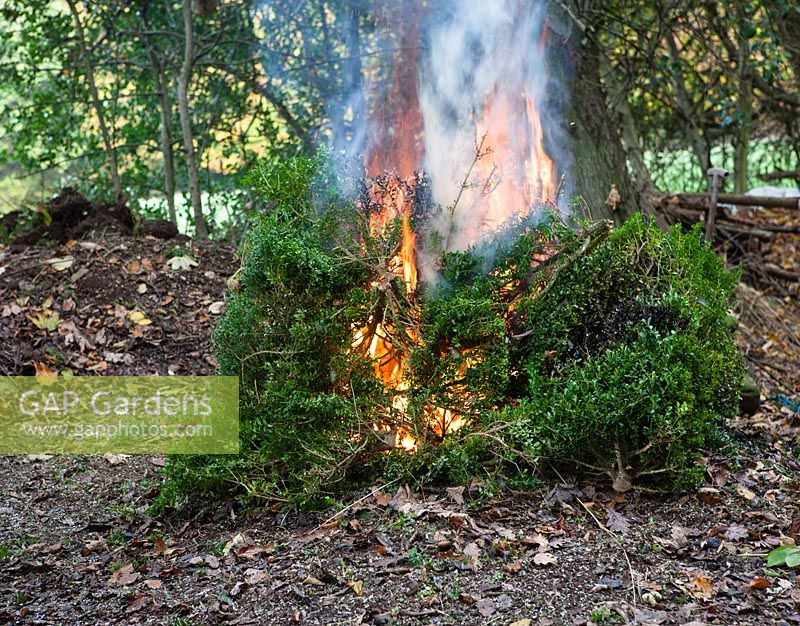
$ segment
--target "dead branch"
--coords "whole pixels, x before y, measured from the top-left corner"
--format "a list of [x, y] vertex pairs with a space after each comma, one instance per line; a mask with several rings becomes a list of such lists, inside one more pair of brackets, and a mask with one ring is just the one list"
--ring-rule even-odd
[[[800, 198], [794, 198], [719, 194], [718, 203], [742, 206], [759, 207], [792, 210], [800, 210]], [[711, 195], [707, 193], [679, 193], [677, 194], [666, 194], [659, 196], [658, 200], [662, 207], [677, 206], [689, 208], [707, 208]]]

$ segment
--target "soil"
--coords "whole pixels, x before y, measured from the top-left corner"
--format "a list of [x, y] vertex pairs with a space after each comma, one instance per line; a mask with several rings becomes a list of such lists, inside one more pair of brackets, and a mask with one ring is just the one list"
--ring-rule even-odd
[[[797, 335], [800, 319], [796, 301], [743, 287], [739, 313], [742, 345], [765, 398], [757, 414], [725, 424], [729, 446], [706, 453], [706, 480], [694, 491], [670, 496], [639, 491], [615, 495], [605, 483], [533, 482], [525, 493], [502, 488], [477, 478], [467, 485], [433, 489], [424, 485], [377, 484], [321, 511], [305, 512], [270, 503], [210, 502], [199, 496], [155, 517], [148, 512], [162, 484], [163, 456], [0, 456], [0, 622], [19, 624], [282, 624], [551, 624], [800, 624], [800, 586], [794, 569], [767, 568], [763, 553], [799, 537], [797, 438], [800, 426]], [[223, 309], [225, 282], [239, 268], [234, 249], [219, 243], [171, 242], [108, 231], [104, 236], [41, 247], [0, 247], [0, 374], [17, 375], [69, 370], [81, 375], [214, 373], [212, 329]], [[135, 323], [129, 314], [139, 311], [151, 324]], [[57, 316], [53, 331], [45, 323]]]
[[13, 246], [30, 246], [49, 241], [62, 244], [68, 241], [84, 238], [102, 239], [109, 233], [132, 234], [135, 229], [140, 236], [151, 236], [162, 239], [185, 238], [180, 236], [177, 227], [167, 220], [144, 220], [137, 226], [133, 213], [124, 201], [93, 203], [74, 188], [66, 187], [54, 198], [48, 202], [38, 206], [33, 218], [33, 228], [25, 228], [26, 222], [31, 220], [31, 215], [16, 211], [4, 215], [0, 223], [8, 233], [14, 233]]

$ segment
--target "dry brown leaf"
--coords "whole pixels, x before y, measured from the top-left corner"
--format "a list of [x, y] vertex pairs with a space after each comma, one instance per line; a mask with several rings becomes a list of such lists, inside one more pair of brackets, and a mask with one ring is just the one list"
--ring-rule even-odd
[[45, 364], [40, 362], [34, 361], [35, 372], [36, 378], [57, 378], [57, 373]]
[[154, 549], [157, 554], [162, 555], [166, 553], [167, 548], [165, 540], [162, 538], [156, 538], [154, 542]]
[[468, 558], [470, 565], [476, 570], [480, 568], [480, 558], [482, 551], [480, 547], [477, 543], [473, 541], [467, 544], [463, 550], [464, 556]]
[[686, 529], [678, 524], [674, 524], [671, 530], [671, 534], [672, 540], [676, 548], [681, 548], [687, 546], [688, 540], [686, 534]]
[[127, 564], [112, 574], [107, 583], [112, 586], [126, 586], [135, 582], [140, 576], [139, 572], [135, 572], [132, 564]]
[[747, 500], [750, 501], [756, 498], [756, 494], [751, 490], [744, 485], [740, 483], [736, 486], [736, 491], [738, 495]]
[[360, 580], [356, 581], [347, 581], [348, 585], [357, 596], [362, 596], [364, 592], [364, 585], [363, 581]]
[[557, 557], [551, 553], [547, 552], [539, 552], [534, 557], [534, 563], [541, 566], [554, 565], [558, 563]]
[[226, 543], [223, 549], [223, 555], [228, 556], [234, 548], [240, 545], [245, 543], [244, 537], [241, 533], [237, 533]]
[[100, 539], [92, 540], [83, 545], [81, 552], [83, 556], [87, 556], [94, 552], [99, 552], [107, 550], [107, 544], [105, 539], [101, 538]]
[[463, 494], [465, 489], [463, 485], [458, 487], [448, 487], [446, 491], [449, 497], [459, 506], [464, 505], [465, 501], [464, 502]]
[[760, 590], [768, 589], [771, 585], [770, 581], [765, 578], [761, 577], [757, 577], [751, 581], [748, 585], [749, 589]]
[[139, 611], [144, 608], [147, 604], [149, 600], [147, 596], [143, 594], [139, 594], [141, 595], [134, 596], [130, 601], [125, 610], [125, 613], [128, 614]]
[[714, 591], [711, 579], [708, 575], [703, 572], [699, 571], [694, 573], [689, 582], [688, 589], [691, 595], [698, 599], [705, 600], [709, 600], [714, 596]]
[[253, 586], [262, 582], [269, 579], [269, 574], [265, 571], [260, 569], [254, 568], [249, 568], [244, 571], [245, 577], [245, 581], [248, 585]]
[[496, 606], [494, 600], [490, 598], [482, 598], [476, 603], [476, 607], [480, 615], [484, 617], [488, 617], [494, 614], [496, 610]]
[[530, 546], [537, 545], [539, 550], [542, 551], [549, 549], [549, 541], [546, 536], [538, 532], [533, 535], [527, 535], [522, 539], [522, 543]]
[[749, 536], [749, 532], [747, 528], [741, 525], [737, 524], [731, 524], [726, 531], [724, 537], [730, 541], [738, 541], [746, 538]]
[[124, 463], [125, 461], [131, 455], [116, 454], [108, 453], [103, 454], [103, 459], [107, 461], [110, 466], [118, 465]]
[[69, 269], [74, 263], [74, 257], [70, 256], [63, 257], [52, 258], [45, 261], [53, 269], [60, 272]]
[[161, 581], [157, 579], [148, 579], [144, 581], [144, 582], [147, 587], [152, 590], [160, 588], [162, 585], [162, 581]]
[[378, 506], [389, 506], [389, 504], [392, 500], [392, 496], [384, 491], [377, 491], [371, 495]]
[[243, 546], [235, 551], [235, 555], [246, 560], [254, 560], [257, 556], [269, 553], [274, 547], [274, 542], [266, 545], [255, 545]]
[[128, 319], [138, 325], [143, 326], [152, 324], [152, 321], [145, 316], [145, 314], [140, 311], [134, 311], [128, 314]]
[[165, 264], [173, 270], [180, 270], [187, 271], [198, 265], [198, 262], [187, 256], [176, 256], [169, 259]]
[[608, 529], [615, 533], [624, 534], [628, 532], [630, 528], [630, 524], [626, 518], [621, 514], [610, 508], [606, 510], [606, 525]]

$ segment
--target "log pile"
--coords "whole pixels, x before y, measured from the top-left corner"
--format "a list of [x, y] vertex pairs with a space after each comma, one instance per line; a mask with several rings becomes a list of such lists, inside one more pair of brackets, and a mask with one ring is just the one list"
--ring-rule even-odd
[[[758, 289], [770, 291], [778, 295], [796, 295], [800, 286], [800, 262], [797, 257], [800, 246], [800, 198], [745, 196], [720, 194], [718, 199], [721, 204], [717, 207], [713, 238], [714, 245], [730, 265], [743, 267], [745, 280]], [[658, 198], [657, 210], [663, 215], [668, 224], [681, 224], [687, 227], [706, 221], [710, 205], [710, 194], [665, 194]]]

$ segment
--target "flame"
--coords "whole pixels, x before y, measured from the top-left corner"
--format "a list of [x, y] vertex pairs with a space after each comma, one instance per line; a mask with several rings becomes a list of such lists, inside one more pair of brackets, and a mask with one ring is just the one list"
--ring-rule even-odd
[[544, 137], [540, 118], [534, 99], [525, 90], [519, 97], [504, 90], [496, 93], [486, 101], [482, 119], [477, 123], [478, 150], [475, 167], [475, 176], [466, 190], [462, 200], [479, 219], [470, 221], [461, 239], [467, 245], [473, 245], [511, 219], [526, 217], [534, 206], [552, 203], [555, 199], [556, 188], [554, 163], [544, 148]]
[[[556, 195], [556, 175], [554, 163], [545, 149], [544, 134], [535, 96], [518, 80], [510, 77], [509, 84], [497, 85], [486, 98], [475, 126], [478, 148], [475, 162], [459, 200], [458, 210], [480, 219], [467, 219], [454, 247], [466, 247], [476, 243], [511, 219], [526, 217], [534, 207], [554, 203]], [[369, 189], [369, 199], [377, 209], [370, 214], [369, 229], [374, 237], [399, 224], [400, 242], [397, 251], [371, 286], [388, 295], [393, 280], [402, 279], [407, 297], [414, 303], [418, 287], [417, 240], [412, 221], [415, 176], [423, 162], [423, 116], [420, 108], [418, 78], [418, 56], [419, 14], [415, 11], [408, 21], [409, 28], [400, 33], [395, 50], [390, 85], [384, 96], [372, 109], [373, 144], [364, 161], [368, 177], [382, 179]], [[352, 348], [361, 350], [372, 362], [376, 379], [382, 382], [391, 397], [391, 409], [398, 418], [371, 427], [390, 446], [412, 452], [417, 449], [423, 433], [413, 433], [406, 427], [409, 407], [409, 384], [404, 368], [409, 347], [421, 342], [411, 328], [396, 329], [377, 307], [364, 328], [353, 328]], [[450, 408], [430, 406], [423, 408], [425, 431], [440, 439], [466, 425], [467, 419]], [[474, 356], [464, 359], [457, 376], [459, 381], [478, 358]], [[456, 393], [467, 394], [466, 385], [456, 382], [452, 387]], [[509, 294], [514, 292], [516, 285], [508, 285]], [[544, 46], [545, 28], [539, 45]], [[420, 4], [404, 2], [412, 8]]]
[[394, 177], [389, 179], [387, 187], [383, 190], [375, 183], [370, 191], [370, 196], [381, 207], [380, 211], [371, 215], [370, 220], [370, 230], [373, 235], [378, 235], [385, 230], [387, 226], [396, 220], [400, 221], [402, 239], [400, 250], [397, 256], [392, 259], [389, 265], [389, 270], [403, 277], [408, 294], [415, 292], [417, 287], [417, 270], [415, 254], [416, 242], [416, 236], [411, 225], [412, 204], [408, 194], [413, 187], [413, 176], [406, 181]]
[[[391, 81], [388, 89], [373, 107], [370, 126], [374, 133], [371, 144], [371, 152], [366, 156], [365, 163], [368, 176], [375, 177], [389, 171], [404, 179], [412, 177], [419, 168], [424, 155], [421, 138], [423, 133], [423, 118], [419, 103], [418, 81], [419, 44], [420, 24], [423, 10], [422, 3], [412, 0], [401, 0], [398, 7], [393, 3], [387, 4], [388, 12], [384, 17], [388, 28], [398, 33], [392, 56]], [[404, 28], [397, 29], [397, 11], [404, 16]]]
[[[411, 225], [412, 201], [411, 194], [413, 178], [405, 182], [397, 177], [389, 177], [382, 186], [375, 182], [369, 192], [371, 198], [379, 210], [371, 214], [369, 227], [372, 235], [377, 236], [395, 222], [399, 222], [401, 239], [397, 254], [389, 260], [385, 275], [374, 280], [371, 286], [377, 288], [379, 292], [388, 293], [391, 289], [390, 282], [394, 276], [403, 279], [407, 296], [413, 298], [417, 289], [416, 236]], [[374, 317], [382, 313], [374, 312], [364, 328], [357, 329], [353, 336], [352, 347], [364, 349], [368, 358], [372, 361], [376, 378], [382, 382], [387, 390], [396, 392], [392, 397], [392, 408], [402, 417], [406, 416], [408, 408], [408, 398], [406, 394], [409, 387], [403, 372], [406, 355], [393, 324], [385, 319]], [[389, 447], [397, 447], [409, 452], [415, 451], [418, 445], [417, 440], [408, 429], [398, 426], [394, 428], [384, 423], [373, 425], [374, 432], [390, 434], [387, 440]], [[417, 338], [412, 329], [404, 329], [405, 340], [416, 343]]]

